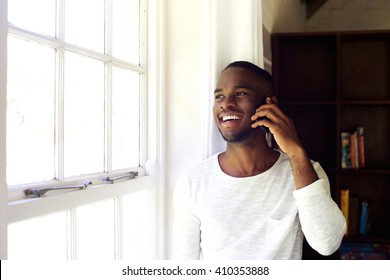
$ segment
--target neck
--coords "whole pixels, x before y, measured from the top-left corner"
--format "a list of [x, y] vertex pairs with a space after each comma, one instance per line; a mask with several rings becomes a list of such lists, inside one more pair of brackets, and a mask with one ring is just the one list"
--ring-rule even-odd
[[273, 164], [278, 160], [279, 153], [270, 148], [267, 143], [265, 137], [261, 139], [256, 138], [256, 141], [246, 141], [239, 143], [228, 143], [226, 151], [219, 156], [219, 163], [223, 171], [227, 174], [234, 177], [245, 177], [254, 176], [264, 172], [273, 166]]

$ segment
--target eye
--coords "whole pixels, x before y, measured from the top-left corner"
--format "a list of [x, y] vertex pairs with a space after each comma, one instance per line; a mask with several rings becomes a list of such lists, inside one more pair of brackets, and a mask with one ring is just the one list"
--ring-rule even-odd
[[221, 94], [217, 95], [215, 95], [215, 100], [221, 100], [225, 97]]
[[248, 93], [243, 91], [240, 91], [235, 94], [237, 96], [243, 96], [248, 95]]

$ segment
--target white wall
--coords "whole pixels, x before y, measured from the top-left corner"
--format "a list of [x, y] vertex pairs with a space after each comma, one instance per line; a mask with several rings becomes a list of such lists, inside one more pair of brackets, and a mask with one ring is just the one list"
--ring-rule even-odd
[[200, 62], [201, 58], [201, 33], [201, 9], [200, 1], [182, 0], [167, 0], [165, 8], [165, 35], [165, 88], [164, 93], [165, 97], [166, 121], [165, 130], [166, 184], [167, 249], [169, 255], [171, 240], [171, 233], [170, 226], [172, 222], [172, 201], [171, 197], [173, 188], [178, 175], [183, 173], [189, 166], [201, 160], [202, 152], [201, 141], [201, 114], [202, 104], [200, 88], [201, 76]]
[[305, 5], [301, 3], [301, 0], [262, 0], [262, 11], [263, 23], [266, 29], [272, 33], [279, 32], [300, 32], [305, 31], [306, 27], [306, 14]]
[[308, 31], [333, 31], [356, 30], [371, 30], [390, 29], [390, 0], [328, 0], [308, 21]]

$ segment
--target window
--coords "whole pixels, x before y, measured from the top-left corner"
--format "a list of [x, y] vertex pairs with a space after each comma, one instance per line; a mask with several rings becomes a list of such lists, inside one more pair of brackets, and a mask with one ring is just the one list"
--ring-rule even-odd
[[7, 182], [9, 186], [31, 183], [61, 181], [83, 175], [123, 170], [140, 166], [140, 118], [145, 71], [143, 55], [144, 36], [141, 32], [142, 16], [139, 0], [41, 0], [37, 1], [19, 0], [10, 0], [8, 6], [10, 27], [8, 42], [7, 147]]
[[[144, 0], [8, 0], [7, 109], [6, 137], [7, 167], [6, 179], [9, 189], [9, 217], [8, 255], [10, 259], [29, 257], [68, 259], [91, 259], [156, 258], [156, 253], [152, 252], [159, 234], [156, 213], [157, 184], [154, 176], [148, 176], [144, 168], [147, 158], [155, 157], [157, 140], [147, 136], [147, 131], [154, 135], [156, 127], [150, 127], [147, 108], [156, 97], [151, 97], [152, 86], [148, 88], [146, 51], [151, 46], [147, 44], [147, 15], [148, 2], [156, 2]], [[27, 199], [22, 191], [28, 188], [54, 188], [78, 185], [89, 179], [93, 184], [82, 191], [50, 191], [42, 198]], [[102, 180], [108, 176], [120, 176], [135, 171], [138, 175], [135, 180], [126, 180], [110, 185]], [[139, 212], [134, 216], [128, 211]], [[25, 238], [26, 231], [31, 238]]]

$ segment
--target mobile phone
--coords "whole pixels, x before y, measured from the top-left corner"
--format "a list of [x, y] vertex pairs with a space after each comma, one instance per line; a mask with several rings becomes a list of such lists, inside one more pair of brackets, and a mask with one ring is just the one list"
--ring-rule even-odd
[[[265, 133], [269, 133], [270, 132], [269, 128], [265, 126], [261, 126], [261, 128]], [[268, 97], [265, 97], [261, 103], [257, 106], [258, 109], [261, 105], [266, 104], [266, 98]], [[256, 121], [265, 119], [269, 120], [270, 119], [264, 116], [262, 117], [258, 117], [260, 118], [256, 119]]]

